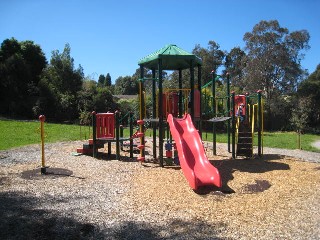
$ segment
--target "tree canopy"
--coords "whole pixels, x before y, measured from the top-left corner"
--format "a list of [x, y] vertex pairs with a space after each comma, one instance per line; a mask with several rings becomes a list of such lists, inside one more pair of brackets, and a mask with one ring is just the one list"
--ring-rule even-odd
[[[305, 52], [310, 48], [309, 43], [310, 36], [307, 30], [290, 31], [286, 28], [281, 26], [277, 20], [261, 21], [254, 26], [251, 32], [244, 33], [245, 48], [236, 47], [226, 50], [221, 49], [219, 44], [213, 40], [209, 40], [206, 48], [197, 44], [191, 52], [202, 59], [202, 84], [208, 83], [212, 76], [212, 71], [217, 73], [222, 70], [221, 78], [216, 82], [218, 91], [225, 92], [226, 74], [229, 74], [232, 89], [238, 94], [263, 90], [265, 105], [266, 128], [270, 130], [287, 130], [294, 126], [300, 128], [307, 126], [316, 129], [320, 127], [320, 110], [318, 104], [320, 97], [320, 65], [309, 77], [306, 70], [302, 68], [301, 61], [304, 57]], [[40, 114], [46, 114], [48, 119], [52, 119], [56, 121], [72, 121], [92, 110], [102, 111], [115, 110], [118, 106], [113, 99], [112, 94], [123, 95], [134, 95], [138, 93], [138, 81], [140, 77], [140, 67], [131, 76], [119, 76], [112, 85], [110, 73], [100, 74], [97, 82], [88, 77], [84, 77], [82, 65], [74, 66], [74, 60], [71, 56], [71, 48], [69, 44], [65, 45], [63, 51], [53, 50], [49, 64], [40, 46], [31, 41], [20, 41], [13, 38], [3, 40], [0, 50], [0, 114], [4, 116], [30, 118]], [[179, 71], [163, 72], [163, 88], [177, 88]], [[182, 71], [183, 87], [189, 88], [190, 70], [186, 69]], [[150, 95], [152, 82], [147, 80], [144, 84], [144, 90]], [[152, 77], [151, 71], [145, 71], [145, 77]], [[197, 69], [195, 69], [195, 82], [197, 82]], [[290, 118], [293, 125], [287, 124]], [[127, 105], [123, 101], [120, 106]]]
[[37, 99], [38, 89], [37, 87], [40, 80], [40, 74], [47, 64], [45, 56], [40, 47], [40, 46], [31, 41], [26, 41], [18, 42], [16, 39], [13, 38], [7, 39], [2, 42], [0, 52], [0, 113], [10, 116], [29, 117], [33, 116], [32, 112], [32, 108]]

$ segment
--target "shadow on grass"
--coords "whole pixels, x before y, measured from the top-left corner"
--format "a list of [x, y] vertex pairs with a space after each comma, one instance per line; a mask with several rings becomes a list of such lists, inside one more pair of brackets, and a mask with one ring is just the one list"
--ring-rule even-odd
[[107, 223], [103, 225], [108, 227], [102, 228], [89, 222], [81, 222], [73, 218], [71, 214], [66, 215], [60, 212], [41, 209], [41, 203], [50, 204], [50, 200], [46, 203], [46, 199], [28, 196], [23, 192], [2, 192], [0, 195], [0, 239], [178, 239], [223, 239], [216, 236], [220, 231], [226, 231], [226, 224], [221, 222], [214, 224], [209, 224], [200, 220], [186, 221], [178, 219], [172, 220], [167, 224], [161, 223], [162, 225], [143, 222], [125, 221], [111, 226]]

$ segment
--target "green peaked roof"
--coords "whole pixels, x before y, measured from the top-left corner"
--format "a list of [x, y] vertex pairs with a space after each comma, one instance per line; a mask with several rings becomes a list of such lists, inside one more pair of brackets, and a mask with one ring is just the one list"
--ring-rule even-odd
[[192, 59], [194, 62], [194, 66], [202, 64], [202, 60], [198, 57], [197, 56], [186, 51], [173, 44], [170, 44], [165, 46], [159, 50], [141, 59], [138, 63], [138, 64], [148, 68], [151, 69], [157, 69], [158, 67], [158, 60], [162, 58], [162, 66], [163, 70], [173, 70], [186, 69], [191, 67], [191, 63]]

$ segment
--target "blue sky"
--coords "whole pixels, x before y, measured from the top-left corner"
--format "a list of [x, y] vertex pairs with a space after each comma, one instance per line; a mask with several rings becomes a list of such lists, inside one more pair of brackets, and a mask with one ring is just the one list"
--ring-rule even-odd
[[65, 44], [69, 43], [71, 47], [71, 55], [75, 61], [76, 67], [81, 63], [85, 74], [97, 79], [99, 75], [110, 73], [113, 82], [120, 76], [132, 75], [138, 67], [138, 61], [145, 56], [159, 49], [165, 45], [173, 43], [190, 52], [191, 52], [197, 43], [206, 48], [210, 40], [217, 42], [222, 50], [230, 51], [234, 47], [244, 47], [243, 37], [246, 32], [251, 32], [253, 27], [262, 20], [279, 20], [280, 26], [288, 28], [290, 32], [305, 29], [310, 33], [311, 38], [309, 44], [311, 48], [305, 52], [305, 58], [302, 62], [302, 67], [312, 73], [320, 62], [320, 0], [267, 0], [263, 1], [257, 0], [219, 0], [160, 0], [138, 0], [134, 1], [124, 0], [110, 1], [86, 0], [12, 0], [8, 1], [0, 0], [0, 43], [5, 39], [13, 37], [20, 41], [31, 40], [40, 45], [49, 62], [53, 50], [63, 51]]

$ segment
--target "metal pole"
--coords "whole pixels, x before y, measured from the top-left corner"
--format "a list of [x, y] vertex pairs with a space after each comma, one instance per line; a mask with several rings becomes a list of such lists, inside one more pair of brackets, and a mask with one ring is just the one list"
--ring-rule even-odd
[[44, 115], [40, 115], [39, 117], [40, 123], [40, 129], [41, 133], [40, 131], [41, 137], [41, 164], [42, 162], [41, 167], [41, 174], [46, 174], [45, 159], [44, 142], [44, 137], [45, 139], [44, 132], [44, 125], [45, 117]]
[[96, 113], [94, 110], [92, 113], [92, 121], [93, 137], [93, 158], [97, 158], [97, 154], [96, 141]]
[[250, 96], [249, 98], [249, 93], [245, 93], [245, 121], [249, 123], [249, 119], [250, 121], [249, 116], [250, 118], [249, 113], [249, 104], [250, 104], [249, 100]]
[[236, 158], [235, 149], [235, 141], [236, 125], [235, 108], [235, 93], [234, 91], [230, 94], [232, 94], [232, 105], [231, 103], [232, 111], [232, 158], [234, 159]]
[[[145, 109], [144, 100], [144, 94], [143, 90], [144, 90], [143, 84], [144, 72], [144, 67], [142, 64], [140, 67], [140, 80], [139, 84], [140, 96], [140, 120], [143, 120], [144, 118]], [[143, 159], [144, 159], [145, 155], [145, 152], [143, 147], [141, 150], [140, 148], [140, 158]], [[143, 145], [144, 145], [145, 141], [145, 138], [143, 134], [140, 138], [140, 144]], [[140, 133], [144, 133], [144, 124], [140, 124]]]
[[[157, 108], [156, 99], [156, 73], [155, 69], [152, 69], [152, 79], [153, 77], [152, 84], [152, 103], [153, 107], [152, 116], [155, 120], [156, 117], [156, 111], [157, 113], [156, 106]], [[156, 122], [152, 122], [153, 132], [153, 159], [155, 159], [157, 158], [156, 143], [157, 138], [156, 133]]]
[[191, 113], [191, 118], [194, 122], [194, 69], [193, 60], [191, 60], [190, 67], [190, 87], [191, 91], [190, 93], [191, 97], [190, 95], [191, 112], [190, 115]]
[[[230, 74], [227, 72], [227, 100], [227, 108], [228, 116], [230, 116]], [[230, 126], [231, 122], [229, 118], [227, 121], [227, 127], [228, 143], [228, 151], [230, 154]]]
[[[215, 81], [216, 75], [214, 71], [212, 71], [212, 109], [213, 117], [216, 117], [216, 107], [215, 109], [216, 102], [215, 98], [216, 94]], [[213, 129], [212, 128], [213, 133], [213, 155], [216, 155], [216, 127], [214, 122], [212, 123]]]
[[133, 125], [132, 112], [130, 112], [129, 115], [129, 129], [130, 145], [130, 157], [132, 160], [133, 156]]
[[259, 90], [258, 91], [258, 109], [257, 120], [258, 136], [258, 155], [260, 158], [262, 154], [261, 151], [261, 130], [262, 132], [261, 126], [262, 120], [262, 116], [261, 99], [262, 101], [261, 96], [261, 92], [263, 91]]
[[202, 75], [201, 77], [202, 72], [201, 69], [202, 71], [201, 65], [198, 65], [198, 90], [200, 95], [200, 99], [199, 106], [198, 106], [200, 110], [199, 123], [199, 124], [198, 128], [201, 139], [202, 139], [202, 120], [201, 122], [202, 116], [202, 104], [201, 87], [201, 79]]
[[[182, 101], [183, 97], [182, 94], [183, 94], [182, 89], [182, 71], [183, 70], [179, 69], [179, 118], [181, 118], [183, 114], [183, 99]], [[186, 108], [185, 111], [187, 111]]]
[[164, 166], [163, 163], [163, 144], [164, 146], [163, 137], [164, 132], [163, 129], [163, 107], [162, 96], [163, 92], [162, 85], [162, 60], [163, 59], [159, 58], [158, 63], [159, 82], [159, 104], [158, 103], [159, 111], [158, 109], [159, 117], [159, 164], [162, 168]]
[[120, 131], [119, 116], [120, 112], [118, 111], [115, 112], [116, 129], [116, 160], [120, 160], [120, 133], [119, 129]]

